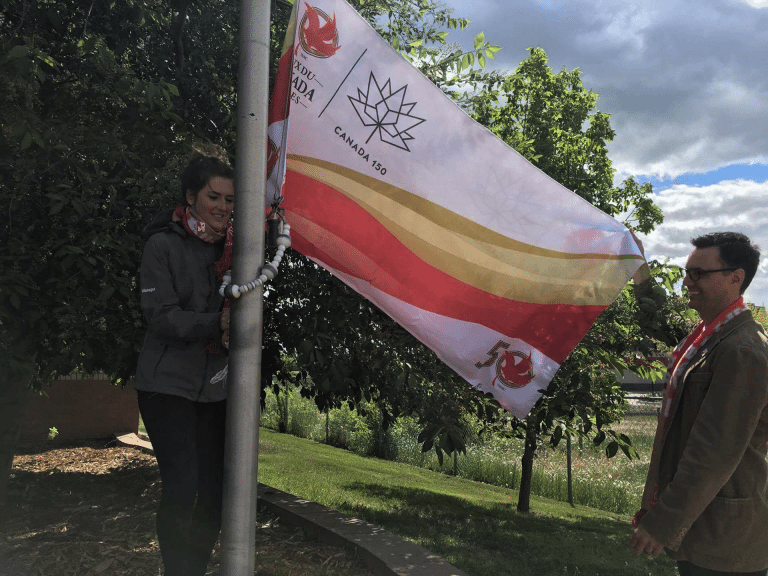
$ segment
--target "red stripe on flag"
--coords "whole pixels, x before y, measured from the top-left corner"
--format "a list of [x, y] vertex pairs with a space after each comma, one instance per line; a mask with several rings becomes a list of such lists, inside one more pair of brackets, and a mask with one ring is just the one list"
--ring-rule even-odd
[[292, 46], [280, 59], [273, 89], [273, 92], [270, 99], [270, 104], [268, 112], [268, 124], [283, 120], [287, 117], [289, 108], [289, 95], [291, 88], [292, 64], [292, 58], [293, 50]]
[[[480, 324], [510, 337], [522, 339], [559, 363], [570, 353], [605, 307], [599, 306], [554, 305], [523, 303], [488, 293], [463, 282], [427, 264], [400, 242], [395, 236], [359, 205], [331, 187], [308, 177], [288, 170], [286, 175], [284, 207], [291, 227], [294, 249], [346, 274], [364, 280], [379, 290], [421, 309], [455, 319]], [[297, 221], [291, 222], [291, 212], [311, 221], [325, 231], [322, 244], [330, 244], [331, 250], [318, 246]]]

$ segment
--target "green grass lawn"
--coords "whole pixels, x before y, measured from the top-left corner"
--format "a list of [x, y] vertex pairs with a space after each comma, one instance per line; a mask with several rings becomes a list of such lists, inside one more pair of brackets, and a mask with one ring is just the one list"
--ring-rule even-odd
[[259, 481], [268, 485], [365, 520], [421, 545], [473, 576], [635, 576], [675, 576], [674, 563], [664, 556], [650, 560], [631, 554], [626, 544], [631, 532], [628, 516], [580, 506], [572, 508], [566, 503], [535, 497], [531, 499], [531, 514], [516, 513], [517, 491], [459, 478], [404, 464], [360, 456], [345, 450], [260, 428]]
[[[456, 458], [447, 457], [441, 465], [434, 450], [423, 453], [418, 438], [421, 426], [414, 417], [401, 416], [385, 431], [379, 428], [380, 417], [377, 406], [371, 403], [364, 405], [365, 415], [345, 405], [330, 410], [328, 414], [320, 413], [313, 400], [301, 397], [294, 391], [285, 392], [280, 400], [268, 389], [265, 406], [261, 413], [261, 425], [274, 431], [284, 426], [291, 435], [343, 448], [361, 455], [372, 455], [377, 447], [386, 459], [515, 490], [519, 487], [521, 476], [520, 463], [523, 452], [523, 440], [495, 435], [480, 435], [482, 423], [468, 416], [463, 423], [467, 451]], [[639, 508], [641, 495], [646, 477], [656, 422], [656, 402], [633, 399], [627, 406], [626, 418], [613, 425], [614, 429], [628, 435], [640, 456], [629, 461], [621, 453], [607, 460], [603, 447], [595, 447], [589, 439], [582, 442], [574, 440], [572, 449], [573, 501], [577, 504], [619, 514], [632, 514]], [[532, 494], [553, 500], [568, 501], [566, 441], [553, 450], [544, 443], [536, 452], [532, 480]], [[285, 423], [285, 405], [287, 401], [289, 416]]]

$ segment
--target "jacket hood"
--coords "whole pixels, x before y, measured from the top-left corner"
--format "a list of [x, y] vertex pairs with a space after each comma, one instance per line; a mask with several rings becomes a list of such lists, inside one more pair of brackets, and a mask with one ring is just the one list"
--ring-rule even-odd
[[168, 230], [172, 230], [183, 235], [184, 233], [183, 229], [174, 222], [173, 223], [172, 218], [175, 208], [168, 208], [157, 214], [149, 224], [142, 230], [142, 235], [145, 240], [149, 239], [154, 234]]

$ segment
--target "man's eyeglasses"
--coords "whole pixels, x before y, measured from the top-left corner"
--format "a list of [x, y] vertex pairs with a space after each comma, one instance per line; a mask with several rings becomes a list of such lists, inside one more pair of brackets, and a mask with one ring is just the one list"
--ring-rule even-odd
[[737, 268], [724, 268], [720, 269], [706, 270], [698, 268], [689, 268], [691, 269], [684, 268], [685, 274], [693, 281], [699, 281], [701, 277], [709, 274], [717, 272], [732, 271], [737, 270]]

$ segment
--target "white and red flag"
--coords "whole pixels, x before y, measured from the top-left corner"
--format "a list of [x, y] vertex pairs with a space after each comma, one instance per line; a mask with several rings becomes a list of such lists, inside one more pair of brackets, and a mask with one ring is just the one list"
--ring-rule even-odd
[[524, 419], [563, 361], [601, 313], [614, 300], [643, 259], [627, 228], [544, 174], [466, 114], [392, 48], [343, 0], [297, 0], [270, 106], [269, 203], [281, 194], [295, 248], [384, 310], [473, 386], [494, 396], [511, 414]]

